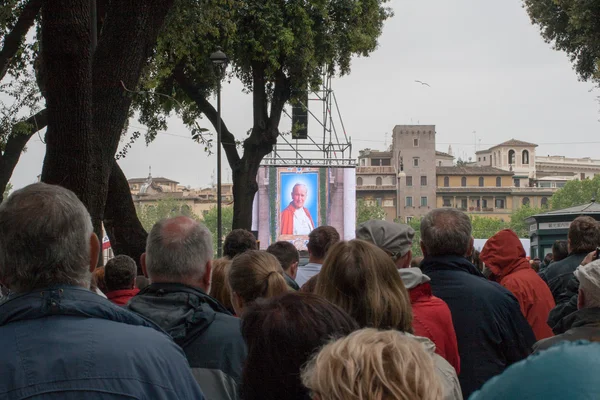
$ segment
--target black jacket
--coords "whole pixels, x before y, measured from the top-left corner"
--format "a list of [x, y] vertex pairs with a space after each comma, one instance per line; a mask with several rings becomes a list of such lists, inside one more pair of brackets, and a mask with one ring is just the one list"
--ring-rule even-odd
[[165, 330], [183, 350], [188, 360], [193, 374], [203, 391], [207, 399], [238, 399], [238, 385], [241, 379], [242, 368], [246, 355], [246, 349], [240, 330], [240, 320], [234, 317], [216, 300], [199, 289], [180, 284], [164, 284], [154, 283], [147, 287], [129, 301], [127, 308], [151, 320]]
[[420, 267], [426, 275], [430, 277], [433, 294], [446, 302], [450, 308], [457, 338], [461, 364], [460, 383], [465, 400], [492, 377], [499, 374], [509, 365], [525, 358], [530, 354], [535, 338], [531, 328], [522, 314], [517, 299], [507, 290], [496, 283], [487, 280], [465, 257], [448, 256], [444, 257], [426, 257]]
[[553, 330], [556, 335], [566, 332], [566, 330], [571, 328], [564, 323], [560, 323], [561, 320], [578, 310], [578, 298], [579, 282], [574, 274], [567, 283], [565, 291], [562, 292], [554, 309], [549, 314], [547, 323]]
[[559, 328], [563, 333], [553, 337], [542, 340], [535, 344], [534, 351], [540, 351], [546, 349], [563, 341], [575, 341], [579, 340], [598, 341], [600, 338], [600, 308], [583, 308], [562, 319], [559, 323]]
[[589, 252], [584, 252], [582, 253], [573, 253], [564, 259], [553, 263], [543, 270], [539, 274], [548, 285], [551, 291], [557, 305], [565, 301], [561, 301], [561, 295], [567, 288], [568, 281], [573, 277], [573, 273], [577, 267], [578, 267]]

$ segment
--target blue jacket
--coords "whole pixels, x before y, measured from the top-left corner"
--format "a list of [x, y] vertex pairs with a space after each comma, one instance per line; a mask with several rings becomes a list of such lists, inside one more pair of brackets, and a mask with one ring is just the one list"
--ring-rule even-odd
[[600, 399], [600, 386], [598, 382], [598, 371], [600, 367], [600, 344], [580, 341], [578, 342], [565, 342], [534, 355], [508, 368], [505, 372], [486, 383], [480, 391], [473, 394], [470, 400], [503, 400], [507, 399], [534, 400], [566, 399], [573, 400], [591, 400]]
[[64, 286], [17, 295], [0, 304], [0, 399], [7, 399], [178, 399], [204, 399], [203, 394], [194, 379], [181, 349], [152, 323], [111, 303], [107, 300], [83, 288]]
[[509, 291], [496, 283], [487, 280], [465, 257], [451, 256], [443, 257], [426, 257], [421, 264], [421, 269], [431, 280], [432, 293], [446, 302], [450, 309], [456, 333], [461, 364], [461, 369], [459, 378], [465, 399], [492, 377], [499, 374], [509, 365], [525, 358], [530, 354], [535, 338], [530, 326], [521, 312], [518, 301]]

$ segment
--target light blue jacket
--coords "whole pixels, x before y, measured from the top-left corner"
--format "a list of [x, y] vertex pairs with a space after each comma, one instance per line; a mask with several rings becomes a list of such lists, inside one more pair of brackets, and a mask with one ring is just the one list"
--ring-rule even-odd
[[11, 297], [0, 305], [0, 399], [92, 399], [204, 399], [203, 395], [192, 375], [184, 355], [180, 348], [154, 324], [134, 314], [83, 288], [71, 287], [57, 287]]
[[532, 356], [507, 368], [502, 374], [492, 379], [484, 385], [480, 391], [476, 392], [471, 396], [469, 400], [503, 400], [508, 399], [531, 400], [551, 400], [555, 399], [586, 400], [600, 399], [600, 379], [597, 374], [600, 369], [600, 343], [592, 343], [584, 341], [564, 342]]

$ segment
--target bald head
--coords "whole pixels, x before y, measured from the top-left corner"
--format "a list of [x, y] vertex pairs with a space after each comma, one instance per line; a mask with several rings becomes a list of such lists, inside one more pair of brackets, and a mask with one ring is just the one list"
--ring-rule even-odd
[[145, 268], [149, 278], [153, 281], [172, 282], [181, 282], [201, 278], [206, 272], [206, 267], [210, 262], [213, 252], [211, 235], [207, 228], [194, 220], [187, 217], [180, 216], [169, 219], [162, 220], [154, 225], [148, 236], [145, 257]]

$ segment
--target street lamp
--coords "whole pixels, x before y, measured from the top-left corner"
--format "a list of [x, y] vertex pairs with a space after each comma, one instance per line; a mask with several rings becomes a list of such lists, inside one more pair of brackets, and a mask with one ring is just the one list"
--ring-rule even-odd
[[401, 186], [402, 178], [406, 178], [406, 174], [404, 171], [403, 158], [404, 157], [400, 156], [400, 171], [397, 176], [398, 177], [397, 198], [397, 217], [400, 218], [401, 216]]
[[228, 59], [225, 53], [224, 53], [219, 49], [210, 55], [210, 60], [215, 66], [218, 72], [217, 93], [217, 111], [218, 115], [217, 124], [217, 236], [218, 240], [217, 251], [217, 255], [220, 259], [222, 255], [222, 198], [221, 175], [221, 81], [227, 65]]

